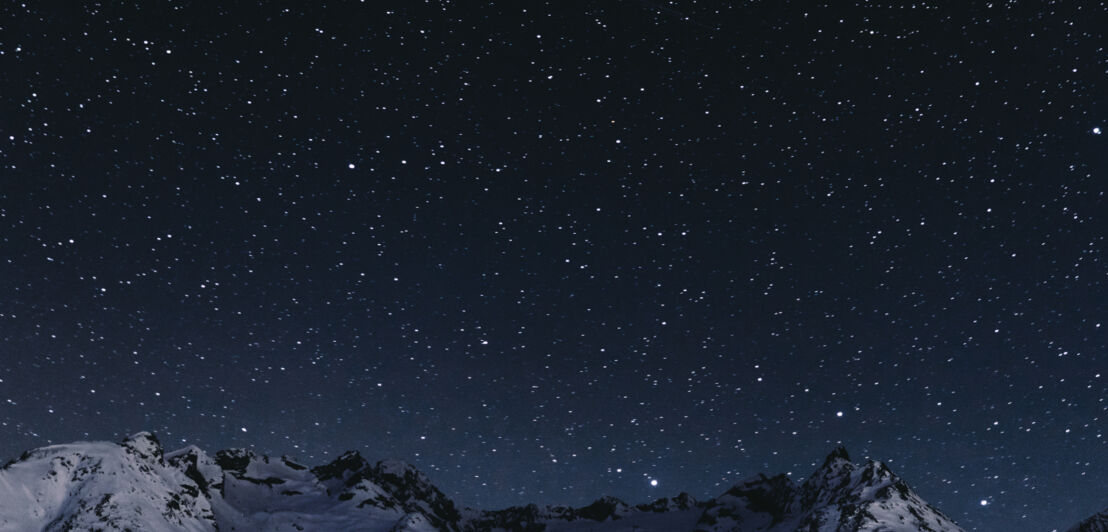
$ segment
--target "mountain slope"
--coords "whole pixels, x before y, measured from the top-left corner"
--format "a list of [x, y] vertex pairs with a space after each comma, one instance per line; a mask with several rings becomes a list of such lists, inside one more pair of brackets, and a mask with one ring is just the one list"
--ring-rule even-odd
[[219, 451], [213, 456], [194, 446], [166, 454], [153, 434], [142, 432], [120, 443], [90, 442], [51, 446], [30, 451], [0, 469], [0, 531], [136, 530], [160, 532], [296, 531], [449, 532], [699, 531], [704, 532], [741, 531], [761, 532], [960, 531], [952, 521], [920, 499], [882, 463], [852, 464], [844, 449], [835, 449], [815, 473], [799, 485], [784, 476], [750, 478], [715, 499], [700, 502], [685, 494], [634, 507], [608, 496], [580, 508], [529, 505], [493, 511], [460, 508], [416, 468], [399, 461], [370, 462], [350, 451], [328, 464], [310, 468], [286, 458], [272, 458], [241, 449]]
[[20, 459], [0, 469], [0, 531], [60, 530], [85, 530], [204, 531], [215, 530], [209, 500], [198, 496], [193, 484], [179, 470], [164, 466], [161, 446], [151, 434], [141, 433], [125, 440], [122, 445], [100, 442], [50, 446], [27, 452]]
[[799, 486], [783, 475], [770, 478], [760, 475], [737, 485], [711, 503], [698, 522], [697, 531], [716, 532], [737, 530], [782, 532], [799, 530], [829, 532], [883, 531], [888, 532], [953, 532], [962, 530], [954, 522], [913, 493], [907, 485], [880, 462], [870, 461], [862, 466], [851, 463], [845, 449], [839, 447], [828, 456], [821, 467]]

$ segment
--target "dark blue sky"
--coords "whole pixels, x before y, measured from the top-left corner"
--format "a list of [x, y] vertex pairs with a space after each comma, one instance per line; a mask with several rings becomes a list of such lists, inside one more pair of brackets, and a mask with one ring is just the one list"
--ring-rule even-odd
[[462, 504], [490, 508], [528, 502], [582, 503], [607, 493], [637, 502], [685, 490], [706, 498], [759, 471], [805, 477], [839, 441], [855, 456], [885, 460], [923, 496], [969, 530], [1047, 530], [1064, 527], [1107, 506], [1108, 355], [1106, 273], [1106, 55], [1102, 5], [994, 2], [952, 8], [933, 3], [615, 2], [538, 3], [346, 2], [241, 5], [189, 2], [42, 9], [9, 4], [0, 8], [0, 361], [0, 457], [45, 444], [155, 430], [169, 448], [192, 442], [210, 450], [240, 445], [320, 464], [347, 449], [412, 461]]

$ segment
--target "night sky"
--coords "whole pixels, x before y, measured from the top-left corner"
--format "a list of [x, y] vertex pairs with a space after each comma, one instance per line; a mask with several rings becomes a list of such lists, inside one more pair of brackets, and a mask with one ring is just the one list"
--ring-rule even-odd
[[924, 497], [969, 530], [1061, 529], [1108, 505], [1108, 198], [1108, 58], [1104, 2], [735, 2], [608, 0], [585, 2], [144, 2], [42, 7], [6, 2], [0, 13], [0, 459], [49, 443], [118, 439], [137, 430], [154, 430], [169, 449], [193, 443], [210, 450], [239, 446], [319, 464], [348, 449], [412, 461], [462, 505], [492, 508], [527, 502], [581, 504], [608, 493], [636, 503], [684, 491], [707, 498], [760, 471], [806, 477], [838, 441], [857, 459], [883, 459]]

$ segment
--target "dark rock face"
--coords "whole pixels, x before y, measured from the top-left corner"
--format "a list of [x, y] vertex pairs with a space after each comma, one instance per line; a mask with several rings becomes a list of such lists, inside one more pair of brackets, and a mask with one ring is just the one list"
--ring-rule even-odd
[[843, 460], [847, 462], [851, 461], [849, 454], [844, 446], [838, 445], [827, 456], [822, 467], [827, 467], [831, 463], [838, 460]]
[[760, 474], [756, 477], [745, 481], [733, 487], [718, 498], [709, 502], [698, 523], [698, 530], [730, 530], [727, 524], [732, 522], [736, 526], [753, 526], [756, 522], [771, 527], [781, 522], [789, 511], [789, 506], [796, 495], [797, 489], [794, 483], [784, 475], [778, 475], [773, 478]]
[[162, 446], [160, 442], [154, 434], [149, 432], [140, 432], [125, 439], [121, 446], [128, 451], [146, 460], [157, 461], [161, 461], [164, 455]]
[[198, 465], [198, 457], [194, 454], [190, 454], [181, 458], [176, 465], [184, 472], [185, 476], [194, 482], [200, 491], [206, 495], [211, 484], [209, 482], [199, 470]]
[[241, 449], [230, 449], [228, 450], [221, 450], [216, 453], [215, 462], [219, 467], [228, 472], [236, 472], [241, 474], [245, 472], [250, 463], [255, 457], [254, 453]]
[[573, 513], [576, 517], [600, 522], [612, 519], [619, 519], [621, 513], [628, 511], [628, 506], [622, 501], [613, 497], [603, 497], [584, 507], [578, 509]]
[[368, 462], [355, 451], [349, 451], [330, 463], [325, 465], [312, 468], [311, 471], [320, 481], [339, 480], [347, 486], [351, 486], [357, 483], [357, 479], [351, 482], [347, 482], [347, 478], [352, 478], [368, 468]]
[[460, 512], [449, 498], [433, 485], [428, 477], [409, 464], [395, 461], [383, 461], [377, 463], [375, 467], [365, 469], [366, 479], [376, 484], [389, 493], [410, 513], [422, 513], [437, 530], [459, 530]]
[[672, 498], [662, 498], [648, 504], [640, 504], [635, 507], [638, 511], [659, 513], [676, 510], [688, 510], [698, 506], [699, 504], [694, 498], [687, 493], [683, 492]]

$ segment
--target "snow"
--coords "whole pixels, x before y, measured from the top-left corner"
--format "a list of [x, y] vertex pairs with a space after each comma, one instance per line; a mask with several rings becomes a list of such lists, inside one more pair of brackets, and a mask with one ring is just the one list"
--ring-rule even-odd
[[838, 449], [800, 486], [784, 476], [753, 476], [712, 501], [698, 502], [685, 495], [635, 507], [608, 496], [582, 508], [528, 506], [492, 512], [458, 508], [422, 473], [404, 461], [386, 460], [371, 467], [356, 453], [347, 453], [326, 466], [311, 469], [284, 458], [272, 458], [241, 449], [220, 451], [213, 457], [194, 445], [165, 454], [155, 435], [141, 431], [120, 443], [84, 442], [39, 448], [0, 470], [0, 532], [112, 529], [121, 530], [204, 532], [239, 530], [270, 532], [305, 530], [384, 532], [427, 532], [444, 529], [500, 531], [539, 528], [552, 532], [682, 531], [686, 530], [786, 532], [799, 529], [833, 532], [846, 531], [840, 524], [849, 522], [851, 531], [907, 532], [923, 529], [939, 532], [959, 532], [959, 528], [920, 499], [879, 461], [855, 466], [842, 448]]
[[406, 472], [413, 469], [410, 465], [405, 462], [397, 460], [383, 460], [378, 463], [378, 469], [381, 473], [393, 475], [400, 477], [404, 476]]
[[159, 466], [160, 457], [153, 454], [161, 449], [148, 446], [145, 439], [129, 440], [132, 446], [99, 442], [52, 446], [38, 449], [0, 471], [0, 531], [13, 531], [68, 529], [125, 528], [155, 532], [214, 530], [212, 523], [202, 518], [209, 511], [206, 500], [185, 496], [181, 487], [191, 482], [178, 470]]

